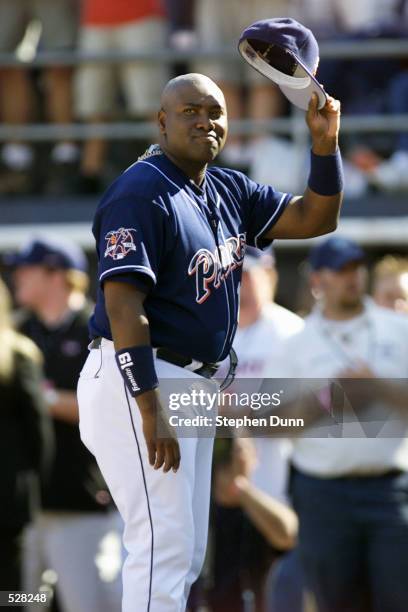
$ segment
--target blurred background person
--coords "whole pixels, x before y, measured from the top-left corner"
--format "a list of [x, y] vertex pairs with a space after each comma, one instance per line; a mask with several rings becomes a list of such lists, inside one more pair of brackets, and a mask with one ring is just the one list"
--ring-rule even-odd
[[[227, 60], [223, 62], [211, 59], [197, 61], [194, 66], [194, 71], [201, 72], [216, 81], [225, 96], [230, 120], [244, 119], [269, 119], [282, 115], [286, 108], [286, 102], [279, 89], [264, 77], [252, 69], [242, 63], [238, 65]], [[251, 1], [231, 0], [195, 0], [195, 26], [200, 47], [204, 50], [212, 51], [222, 48], [236, 51], [237, 43], [242, 32], [249, 24], [258, 20], [288, 15], [289, 0], [255, 0]], [[264, 134], [263, 130], [259, 134], [254, 133], [249, 140], [230, 134], [227, 144], [222, 153], [222, 163], [240, 167], [248, 167], [253, 152], [251, 146], [257, 144]]]
[[[216, 585], [211, 597], [211, 610], [229, 612], [250, 611], [279, 612], [303, 612], [304, 590], [303, 574], [297, 556], [289, 553], [296, 545], [298, 523], [296, 515], [285, 497], [286, 492], [277, 488], [270, 495], [253, 483], [251, 475], [258, 461], [253, 440], [243, 437], [233, 439], [229, 459], [217, 466], [214, 476], [213, 492], [215, 517], [219, 519], [214, 528], [214, 574]], [[282, 467], [278, 459], [267, 467], [272, 479], [275, 467], [279, 472]]]
[[[352, 59], [323, 58], [319, 67], [318, 77], [328, 91], [341, 100], [343, 112], [362, 115], [379, 114], [403, 114], [408, 112], [408, 82], [406, 60], [402, 57], [368, 57]], [[312, 29], [320, 41], [326, 40], [355, 43], [385, 39], [405, 39], [408, 31], [408, 10], [406, 0], [300, 0], [292, 0], [292, 9], [299, 19]], [[408, 189], [408, 135], [403, 132], [395, 136], [388, 134], [354, 134], [343, 139], [343, 149], [349, 162], [345, 163], [347, 192], [351, 197], [358, 197], [373, 188], [380, 190], [395, 191]]]
[[319, 438], [307, 433], [296, 438], [293, 443], [291, 484], [290, 489], [294, 508], [299, 518], [298, 547], [308, 587], [315, 596], [319, 612], [342, 612], [346, 610], [378, 612], [386, 610], [402, 612], [408, 608], [408, 589], [405, 578], [408, 571], [408, 393], [406, 387], [391, 379], [407, 380], [408, 370], [408, 320], [393, 312], [377, 306], [366, 296], [367, 269], [364, 263], [365, 254], [355, 242], [337, 236], [325, 240], [312, 251], [309, 260], [312, 271], [310, 281], [317, 303], [313, 313], [306, 318], [304, 329], [285, 343], [279, 360], [283, 376], [296, 380], [309, 378], [322, 379], [353, 379], [372, 391], [370, 400], [357, 399], [351, 403], [356, 418], [351, 422], [340, 422], [333, 434]]
[[[216, 440], [215, 458], [220, 451], [223, 457], [214, 469], [214, 499], [211, 531], [214, 537], [213, 560], [215, 587], [210, 599], [214, 610], [245, 610], [246, 600], [252, 598], [254, 610], [271, 610], [272, 596], [266, 605], [264, 593], [266, 578], [271, 566], [286, 551], [294, 547], [296, 539], [297, 520], [288, 500], [287, 490], [291, 445], [288, 439], [255, 437], [251, 439], [236, 439], [225, 446], [225, 440]], [[239, 325], [234, 341], [238, 359], [235, 382], [226, 392], [258, 393], [267, 371], [272, 370], [282, 342], [303, 328], [303, 320], [275, 302], [278, 278], [274, 255], [271, 249], [265, 252], [247, 246], [244, 260], [241, 289]], [[286, 581], [292, 585], [293, 599], [297, 597], [300, 606], [292, 612], [301, 612], [302, 586], [295, 589], [295, 584], [302, 585], [301, 570], [294, 565], [286, 573]], [[223, 363], [218, 376], [222, 377], [227, 373], [228, 363]], [[220, 414], [227, 412], [222, 404], [219, 408]], [[281, 584], [274, 584], [274, 588], [281, 589]], [[237, 415], [237, 409], [233, 408], [233, 414]]]
[[[322, 56], [316, 78], [324, 85], [325, 89], [341, 101], [343, 113], [366, 115], [383, 113], [396, 114], [408, 112], [406, 74], [405, 61], [398, 58], [377, 57], [353, 58], [352, 62], [346, 58], [327, 58]], [[406, 37], [408, 26], [402, 7], [403, 2], [395, 0], [288, 0], [285, 14], [290, 15], [312, 29], [319, 42], [344, 43]], [[371, 188], [392, 190], [407, 189], [408, 149], [406, 134], [400, 134], [397, 139], [391, 134], [364, 134], [343, 135], [342, 148], [345, 159], [345, 195], [356, 198], [367, 193]], [[307, 177], [309, 151], [306, 140], [281, 137], [273, 134], [261, 139], [251, 152], [250, 177], [257, 181], [272, 184], [283, 191], [296, 189]]]
[[[49, 479], [42, 487], [42, 512], [27, 531], [25, 539], [25, 576], [24, 591], [37, 592], [45, 569], [52, 569], [57, 575], [56, 594], [62, 612], [113, 612], [120, 609], [120, 541], [118, 515], [113, 509], [111, 499], [93, 456], [89, 453], [80, 440], [78, 425], [78, 409], [75, 390], [80, 371], [87, 355], [88, 335], [87, 324], [91, 307], [86, 298], [88, 283], [86, 259], [80, 248], [72, 243], [43, 236], [32, 241], [19, 253], [9, 258], [9, 263], [16, 267], [13, 277], [16, 303], [23, 308], [17, 316], [19, 328], [36, 343], [43, 355], [45, 376], [44, 393], [49, 412], [52, 417], [56, 440], [56, 452]], [[107, 546], [111, 545], [112, 537], [117, 537], [116, 555], [110, 559], [112, 566], [106, 569], [99, 566]]]
[[408, 314], [408, 258], [390, 255], [386, 255], [374, 265], [372, 273], [372, 296], [376, 303], [380, 306], [394, 310], [401, 313]]
[[[404, 24], [400, 9], [402, 4], [399, 0], [346, 0], [292, 0], [292, 10], [297, 14], [298, 18], [314, 31], [320, 40], [348, 41], [351, 43], [366, 40], [374, 40], [404, 35]], [[353, 66], [348, 59], [327, 59], [321, 59], [318, 75], [326, 90], [339, 95], [344, 110], [353, 114], [367, 114], [373, 112], [385, 112], [388, 101], [384, 95], [384, 91], [393, 75], [401, 70], [401, 62], [397, 59], [370, 58], [353, 61]]]
[[[394, 149], [390, 156], [386, 159], [380, 156], [367, 152], [368, 164], [361, 164], [362, 169], [366, 174], [368, 182], [375, 187], [389, 191], [408, 191], [408, 134], [405, 132], [398, 135], [394, 144]], [[408, 111], [408, 72], [406, 64], [405, 70], [394, 75], [390, 82], [388, 89], [389, 110], [392, 115], [406, 114]]]
[[[42, 51], [51, 52], [73, 50], [76, 44], [77, 26], [77, 0], [0, 0], [0, 53], [13, 53], [26, 36], [26, 43], [35, 49], [38, 45]], [[29, 123], [37, 116], [33, 78], [26, 67], [2, 67], [0, 71], [0, 108], [2, 121], [11, 126], [22, 126]], [[6, 194], [29, 193], [35, 186], [34, 151], [30, 144], [16, 139], [3, 145], [1, 153], [1, 168], [0, 193]], [[72, 68], [55, 63], [42, 69], [45, 103], [44, 113], [47, 120], [56, 125], [72, 123], [73, 119], [72, 88]], [[51, 173], [47, 176], [49, 191], [62, 191], [72, 179], [72, 173], [76, 168], [78, 153], [77, 145], [70, 139], [60, 139], [51, 150]]]
[[[233, 345], [238, 357], [238, 366], [236, 372], [236, 380], [246, 379], [243, 384], [247, 390], [249, 382], [254, 391], [258, 391], [263, 378], [268, 375], [272, 378], [274, 365], [283, 341], [303, 329], [303, 319], [275, 302], [276, 293], [279, 279], [273, 250], [264, 251], [251, 247], [246, 247], [241, 285], [239, 323]], [[287, 439], [253, 438], [256, 450], [257, 462], [252, 474], [252, 481], [264, 491], [277, 497], [277, 491], [280, 491], [284, 501], [288, 501], [285, 492], [288, 474], [288, 461], [292, 447]]]
[[[153, 120], [162, 90], [168, 78], [168, 69], [164, 63], [131, 60], [118, 63], [82, 63], [78, 69], [76, 83], [76, 108], [78, 117], [89, 123], [102, 123], [111, 120], [117, 107], [119, 93], [123, 96], [126, 106], [127, 114], [134, 119]], [[166, 46], [167, 38], [167, 22], [163, 0], [82, 0], [81, 23], [79, 41], [79, 50], [86, 53], [143, 52], [155, 51]], [[97, 193], [103, 190], [106, 185], [103, 179], [106, 160], [107, 144], [104, 139], [92, 138], [85, 141], [81, 161], [81, 180], [79, 188], [82, 193]]]
[[[169, 42], [171, 46], [180, 50], [189, 48], [197, 44], [197, 37], [194, 28], [194, 14], [195, 0], [165, 0], [165, 4], [169, 22]], [[183, 70], [184, 74], [188, 70]]]
[[[41, 384], [42, 382], [41, 355], [34, 343], [13, 329], [11, 317], [11, 298], [5, 285], [0, 277], [0, 434], [1, 438], [0, 451], [0, 487], [2, 498], [0, 509], [0, 590], [10, 592], [22, 590], [21, 565], [23, 530], [39, 510], [39, 479], [45, 477], [53, 449], [52, 430], [43, 400]], [[6, 609], [21, 609], [14, 606]]]
[[359, 0], [355, 2], [351, 0], [291, 0], [291, 11], [296, 14], [299, 20], [308, 24], [319, 38], [329, 38], [347, 32], [355, 32], [378, 28], [378, 26], [395, 26], [397, 22], [397, 15], [402, 13], [402, 3], [398, 0]]

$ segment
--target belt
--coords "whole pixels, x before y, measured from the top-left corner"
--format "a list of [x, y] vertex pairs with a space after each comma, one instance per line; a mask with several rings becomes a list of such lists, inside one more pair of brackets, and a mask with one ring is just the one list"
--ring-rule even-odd
[[292, 473], [297, 473], [308, 478], [323, 480], [330, 479], [328, 480], [345, 481], [357, 481], [363, 479], [392, 478], [400, 476], [407, 473], [405, 470], [398, 468], [392, 468], [371, 472], [364, 471], [351, 473], [342, 475], [324, 476], [320, 476], [308, 474], [297, 468], [292, 463], [291, 468]]
[[363, 478], [391, 478], [400, 476], [404, 474], [404, 470], [396, 468], [390, 468], [388, 469], [371, 472], [356, 472], [340, 476], [337, 478], [344, 480], [357, 480]]
[[188, 366], [197, 365], [198, 367], [190, 368], [193, 372], [210, 380], [216, 373], [219, 367], [219, 363], [207, 362], [197, 362], [193, 359], [185, 356], [163, 347], [159, 347], [156, 352], [156, 356], [157, 358], [177, 366], [184, 368], [188, 368]]
[[[215, 375], [219, 367], [219, 363], [203, 362], [197, 361], [192, 358], [185, 356], [163, 347], [161, 347], [156, 349], [156, 358], [180, 367], [189, 369], [200, 376], [210, 379]], [[97, 337], [92, 340], [89, 346], [90, 349], [97, 349], [101, 347], [102, 337]], [[187, 366], [195, 366], [197, 367], [190, 368]]]
[[[210, 379], [214, 377], [219, 367], [219, 363], [213, 362], [198, 362], [192, 358], [184, 356], [166, 348], [162, 347], [156, 349], [156, 357], [180, 367], [187, 368], [195, 373], [208, 379]], [[235, 377], [235, 373], [238, 363], [237, 356], [235, 350], [231, 347], [229, 355], [229, 368], [228, 372], [221, 383], [218, 390], [223, 391], [233, 383]]]

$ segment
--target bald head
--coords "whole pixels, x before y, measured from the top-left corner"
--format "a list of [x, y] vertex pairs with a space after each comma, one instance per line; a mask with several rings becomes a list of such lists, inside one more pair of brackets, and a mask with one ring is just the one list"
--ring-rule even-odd
[[173, 105], [183, 92], [195, 91], [205, 95], [211, 95], [219, 101], [220, 105], [225, 106], [225, 100], [222, 90], [208, 77], [199, 73], [188, 73], [174, 78], [169, 81], [164, 88], [161, 97], [161, 109], [166, 110]]
[[221, 90], [210, 78], [198, 73], [192, 73], [179, 76], [169, 81], [163, 91], [161, 99], [161, 108], [158, 115], [160, 134], [160, 144], [165, 153], [189, 175], [202, 176], [207, 164], [213, 161], [223, 148], [227, 134], [227, 116], [224, 96]]

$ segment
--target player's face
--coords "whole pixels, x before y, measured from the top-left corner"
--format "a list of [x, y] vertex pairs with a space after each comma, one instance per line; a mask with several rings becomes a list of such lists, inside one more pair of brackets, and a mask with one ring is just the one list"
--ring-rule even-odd
[[317, 288], [322, 294], [327, 305], [346, 312], [354, 309], [360, 305], [365, 292], [367, 280], [367, 268], [360, 262], [351, 262], [337, 271], [326, 268], [317, 273]]
[[224, 96], [217, 86], [209, 80], [192, 84], [186, 84], [178, 88], [164, 110], [160, 111], [159, 116], [160, 128], [165, 145], [165, 150], [171, 154], [177, 159], [204, 164], [213, 161], [223, 148], [227, 134], [227, 116]]

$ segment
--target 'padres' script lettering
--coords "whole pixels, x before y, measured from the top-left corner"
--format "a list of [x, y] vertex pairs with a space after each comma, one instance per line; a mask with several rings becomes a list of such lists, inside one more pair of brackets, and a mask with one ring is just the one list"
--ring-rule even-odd
[[245, 253], [246, 237], [244, 233], [234, 237], [227, 238], [225, 245], [221, 245], [212, 252], [204, 248], [198, 250], [191, 260], [188, 269], [189, 276], [196, 275], [196, 302], [200, 304], [206, 301], [211, 293], [211, 287], [218, 289], [221, 284], [233, 270], [242, 265]]

